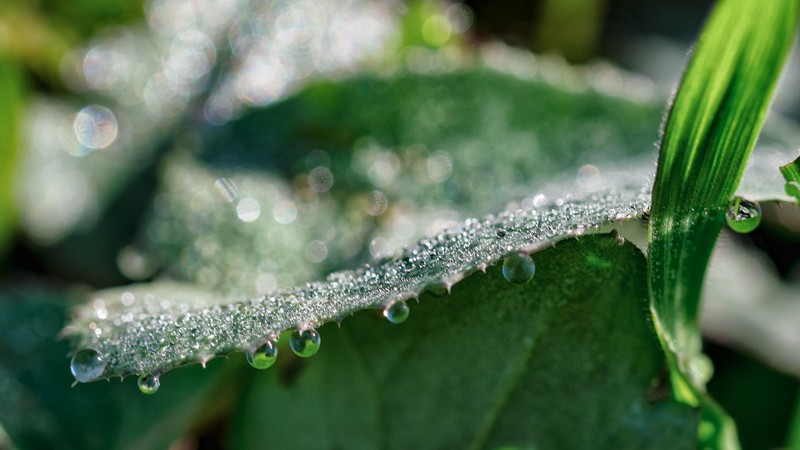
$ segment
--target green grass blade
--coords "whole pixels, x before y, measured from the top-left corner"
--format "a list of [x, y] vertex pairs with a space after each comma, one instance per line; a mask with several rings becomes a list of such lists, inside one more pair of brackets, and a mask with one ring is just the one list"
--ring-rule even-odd
[[780, 167], [780, 170], [786, 181], [785, 191], [787, 195], [795, 197], [800, 204], [800, 157], [792, 162]]
[[702, 425], [699, 438], [702, 444], [720, 448], [734, 447], [732, 423], [703, 391], [709, 371], [702, 370], [701, 339], [697, 319], [702, 282], [711, 252], [722, 225], [725, 211], [741, 178], [769, 105], [773, 90], [794, 36], [798, 17], [798, 1], [782, 0], [765, 3], [742, 0], [725, 0], [718, 3], [707, 22], [690, 61], [665, 123], [652, 199], [651, 220], [649, 226], [649, 276], [652, 313], [672, 370], [673, 388], [677, 399], [702, 407], [704, 419], [710, 416], [705, 434]]

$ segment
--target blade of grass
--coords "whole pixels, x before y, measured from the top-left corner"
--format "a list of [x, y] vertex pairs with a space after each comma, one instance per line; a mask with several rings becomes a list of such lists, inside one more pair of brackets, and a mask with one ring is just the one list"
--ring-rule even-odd
[[794, 196], [800, 204], [800, 156], [792, 162], [780, 167], [780, 170], [786, 181], [786, 185], [785, 190], [787, 195]]
[[703, 420], [699, 432], [700, 443], [711, 447], [728, 448], [737, 446], [732, 421], [703, 391], [711, 370], [702, 370], [708, 365], [701, 353], [702, 342], [697, 320], [702, 282], [711, 252], [722, 225], [725, 211], [739, 182], [761, 126], [786, 55], [791, 45], [798, 18], [798, 1], [780, 0], [764, 3], [747, 0], [723, 0], [717, 3], [699, 39], [666, 119], [652, 199], [651, 218], [649, 225], [649, 277], [652, 313], [671, 368], [674, 393], [679, 400], [701, 407]]

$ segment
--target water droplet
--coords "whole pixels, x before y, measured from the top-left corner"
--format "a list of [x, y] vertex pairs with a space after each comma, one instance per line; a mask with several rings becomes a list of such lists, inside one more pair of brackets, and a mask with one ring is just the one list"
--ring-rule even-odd
[[800, 182], [796, 181], [788, 181], [785, 186], [785, 190], [786, 194], [792, 196], [796, 197], [800, 200]]
[[70, 368], [73, 375], [78, 382], [86, 383], [96, 380], [102, 376], [106, 367], [106, 362], [100, 352], [94, 349], [83, 349], [76, 353], [71, 360]]
[[521, 254], [510, 254], [505, 259], [502, 268], [502, 272], [505, 279], [510, 282], [516, 284], [524, 284], [529, 282], [535, 274], [535, 265], [530, 256]]
[[138, 386], [141, 392], [149, 395], [153, 394], [157, 392], [160, 386], [160, 381], [158, 376], [150, 374], [142, 375], [138, 380]]
[[497, 230], [496, 235], [497, 237], [502, 238], [506, 236], [507, 234], [505, 230], [499, 229], [501, 230]]
[[249, 364], [256, 369], [266, 369], [272, 366], [277, 359], [278, 349], [274, 342], [268, 341], [259, 347], [253, 352], [248, 352], [246, 358]]
[[410, 312], [410, 308], [405, 301], [398, 301], [386, 307], [383, 312], [384, 317], [390, 322], [394, 324], [398, 324], [404, 322], [408, 317]]
[[318, 350], [320, 346], [321, 340], [319, 333], [314, 328], [301, 331], [298, 330], [294, 331], [290, 339], [290, 347], [294, 353], [301, 357], [309, 357], [315, 354]]
[[758, 203], [747, 200], [740, 197], [736, 197], [731, 204], [726, 216], [726, 220], [729, 227], [734, 231], [740, 233], [748, 233], [757, 228], [761, 220], [761, 209]]
[[112, 111], [107, 108], [97, 105], [90, 105], [80, 110], [76, 116], [73, 125], [75, 134], [77, 139], [80, 144], [89, 149], [93, 150], [106, 148], [113, 143], [117, 136], [118, 128], [118, 123]]

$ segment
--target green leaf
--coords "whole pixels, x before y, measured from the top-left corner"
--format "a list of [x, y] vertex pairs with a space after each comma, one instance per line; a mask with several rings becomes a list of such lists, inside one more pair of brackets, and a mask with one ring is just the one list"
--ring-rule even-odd
[[798, 16], [798, 2], [792, 0], [776, 1], [763, 5], [745, 0], [726, 0], [717, 4], [697, 44], [667, 118], [660, 151], [651, 212], [649, 254], [651, 306], [658, 331], [673, 370], [673, 384], [677, 398], [694, 405], [703, 404], [704, 423], [709, 425], [700, 428], [700, 438], [704, 445], [725, 448], [736, 445], [732, 422], [703, 394], [705, 378], [696, 367], [701, 359], [701, 339], [697, 323], [701, 287], [706, 265], [723, 221], [723, 215], [736, 189], [766, 113], [774, 86], [793, 38]]
[[[649, 209], [647, 179], [653, 169], [644, 132], [630, 136], [614, 118], [603, 122], [610, 145], [622, 146], [613, 154], [622, 159], [626, 153], [645, 152], [634, 164], [605, 166], [598, 161], [587, 174], [553, 176], [555, 163], [521, 162], [513, 151], [491, 163], [474, 157], [486, 148], [469, 144], [496, 138], [498, 144], [513, 146], [513, 140], [501, 136], [523, 134], [523, 123], [512, 122], [500, 129], [469, 126], [469, 116], [459, 116], [457, 111], [470, 104], [512, 102], [501, 81], [542, 100], [545, 107], [513, 106], [539, 116], [543, 122], [530, 128], [549, 142], [558, 140], [551, 127], [571, 135], [547, 117], [564, 100], [574, 106], [574, 117], [564, 108], [559, 113], [570, 127], [589, 121], [590, 113], [579, 107], [585, 102], [608, 117], [618, 108], [622, 117], [651, 113], [652, 109], [591, 93], [572, 94], [537, 83], [525, 84], [503, 74], [470, 71], [435, 77], [410, 76], [382, 86], [398, 85], [395, 98], [384, 96], [400, 126], [370, 114], [381, 110], [369, 86], [380, 86], [381, 80], [358, 80], [346, 88], [314, 88], [294, 99], [233, 124], [208, 145], [202, 163], [180, 153], [165, 161], [161, 190], [143, 236], [170, 276], [186, 286], [158, 283], [117, 288], [94, 295], [105, 302], [88, 304], [75, 318], [69, 330], [76, 335], [76, 347], [95, 347], [111, 358], [105, 376], [153, 373], [235, 351], [248, 351], [290, 329], [321, 325], [363, 308], [382, 308], [391, 302], [412, 297], [433, 286], [450, 286], [465, 275], [516, 251], [533, 251], [600, 226], [638, 217]], [[525, 178], [515, 178], [499, 191], [494, 183], [477, 183], [470, 198], [430, 197], [412, 186], [428, 176], [424, 163], [421, 175], [415, 162], [402, 166], [395, 185], [381, 187], [391, 204], [406, 205], [376, 219], [375, 230], [358, 228], [371, 217], [358, 201], [377, 187], [370, 184], [368, 171], [349, 171], [353, 164], [346, 144], [336, 143], [328, 145], [334, 192], [310, 197], [307, 187], [293, 189], [284, 179], [298, 179], [317, 164], [305, 165], [318, 142], [291, 144], [304, 125], [336, 122], [336, 130], [388, 130], [384, 144], [400, 153], [414, 142], [419, 140], [433, 148], [448, 146], [456, 168], [449, 179], [432, 183], [427, 190], [437, 191], [446, 182], [471, 186], [471, 178], [508, 172], [520, 166], [540, 177], [532, 187]], [[297, 286], [324, 271], [305, 257], [309, 242], [324, 242], [334, 264], [373, 240], [402, 236], [402, 244], [423, 233], [434, 219], [460, 220], [478, 205], [508, 203], [510, 192], [521, 192], [509, 212], [482, 220], [469, 220], [461, 229], [453, 228], [361, 270], [333, 273], [327, 281]], [[453, 123], [452, 135], [423, 127], [412, 127], [412, 104], [431, 96], [436, 100], [459, 97], [464, 103], [446, 110]], [[280, 148], [289, 149], [302, 167], [294, 173], [290, 162], [270, 166], [265, 163]], [[312, 107], [321, 92], [340, 92], [343, 99], [356, 98], [341, 106]], [[278, 207], [289, 201], [297, 208], [290, 229], [278, 221]], [[752, 166], [749, 179], [771, 179], [774, 166], [759, 163]], [[575, 147], [583, 153], [568, 154], [572, 161], [592, 147], [576, 138]], [[773, 185], [757, 192], [769, 199], [781, 193]], [[235, 312], [242, 327], [231, 329], [227, 321]], [[245, 200], [258, 205], [258, 211], [241, 207]], [[428, 209], [405, 211], [417, 201]], [[230, 138], [233, 143], [223, 155], [221, 143]], [[425, 214], [428, 210], [450, 212], [444, 216]], [[89, 325], [93, 323], [103, 331], [99, 337]], [[263, 296], [276, 287], [291, 288]], [[502, 227], [508, 236], [501, 238], [495, 233]], [[344, 108], [355, 111], [349, 118], [343, 114]], [[385, 157], [391, 150], [381, 149], [377, 152]]]
[[71, 375], [64, 370], [68, 345], [57, 337], [65, 319], [68, 296], [54, 289], [27, 284], [23, 287], [5, 288], [0, 292], [0, 358], [0, 422], [19, 450], [47, 448], [74, 449], [165, 449], [185, 433], [199, 418], [216, 410], [210, 400], [222, 396], [231, 386], [227, 381], [236, 368], [214, 364], [204, 371], [199, 366], [183, 371], [167, 378], [176, 385], [155, 396], [143, 396], [137, 388], [135, 379], [129, 379], [122, 383], [99, 383], [71, 387], [74, 381]]
[[780, 167], [780, 170], [786, 181], [785, 191], [787, 195], [795, 197], [800, 204], [800, 157], [792, 162]]
[[537, 271], [529, 285], [515, 285], [504, 280], [499, 263], [470, 276], [454, 287], [451, 295], [441, 298], [424, 293], [419, 303], [412, 302], [409, 320], [396, 326], [363, 311], [341, 325], [321, 328], [324, 350], [307, 363], [285, 358], [284, 365], [259, 375], [245, 391], [232, 433], [235, 449], [275, 448], [500, 448], [506, 446], [543, 449], [570, 448], [694, 448], [695, 412], [671, 399], [668, 386], [657, 384], [664, 367], [663, 354], [655, 338], [647, 309], [646, 261], [638, 248], [605, 234], [564, 241], [535, 255]]
[[273, 340], [285, 330], [311, 328], [333, 320], [339, 320], [360, 309], [385, 307], [417, 296], [423, 291], [435, 287], [450, 288], [470, 272], [484, 268], [511, 253], [537, 251], [569, 236], [577, 236], [605, 224], [639, 217], [647, 207], [647, 197], [639, 187], [622, 186], [621, 190], [572, 197], [570, 201], [466, 221], [463, 227], [450, 230], [422, 240], [399, 255], [380, 264], [368, 265], [358, 270], [333, 273], [324, 280], [251, 298], [205, 292], [191, 285], [183, 288], [158, 283], [112, 289], [94, 294], [90, 302], [77, 311], [67, 333], [77, 336], [77, 348], [89, 347], [101, 351], [107, 363], [102, 377], [121, 376], [129, 374], [158, 374], [183, 364], [206, 361], [214, 356], [236, 351], [251, 351], [267, 340]]
[[16, 212], [14, 191], [15, 171], [17, 155], [17, 148], [19, 144], [19, 128], [21, 117], [23, 87], [19, 69], [15, 63], [6, 59], [0, 54], [0, 136], [3, 136], [0, 140], [0, 255], [2, 254], [10, 236], [16, 226]]
[[747, 1], [728, 0], [719, 4], [710, 19], [694, 53], [667, 119], [653, 194], [650, 228], [651, 287], [654, 313], [664, 341], [673, 353], [686, 356], [699, 352], [699, 336], [695, 324], [704, 269], [722, 223], [723, 212], [734, 193], [757, 135], [786, 52], [791, 42], [797, 20], [797, 3], [793, 1], [772, 2], [764, 8]]

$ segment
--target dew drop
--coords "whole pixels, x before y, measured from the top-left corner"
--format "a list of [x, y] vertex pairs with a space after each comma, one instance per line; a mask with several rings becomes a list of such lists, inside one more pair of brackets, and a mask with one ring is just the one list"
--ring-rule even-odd
[[737, 196], [732, 202], [726, 215], [726, 220], [729, 227], [734, 231], [740, 233], [749, 233], [757, 228], [761, 220], [761, 209], [758, 203], [747, 200]]
[[504, 230], [501, 229], [496, 231], [496, 236], [500, 238], [502, 238], [506, 236], [507, 234], [505, 230]]
[[253, 352], [248, 352], [246, 358], [249, 364], [256, 369], [266, 369], [272, 366], [277, 360], [278, 349], [274, 342], [268, 341], [259, 347]]
[[398, 324], [404, 322], [408, 317], [410, 312], [410, 308], [405, 301], [399, 301], [389, 305], [384, 309], [383, 314], [386, 319], [390, 322], [394, 324]]
[[160, 381], [158, 376], [150, 374], [146, 374], [141, 376], [138, 380], [138, 386], [140, 391], [145, 394], [151, 395], [157, 392], [160, 386]]
[[800, 199], [800, 182], [796, 181], [788, 181], [785, 186], [785, 191], [787, 195], [796, 197], [796, 198]]
[[510, 282], [516, 284], [524, 284], [529, 282], [533, 277], [535, 273], [535, 265], [530, 256], [521, 254], [510, 254], [505, 259], [502, 268], [502, 273], [505, 279]]
[[290, 339], [290, 347], [295, 354], [301, 357], [309, 357], [314, 355], [318, 350], [320, 346], [321, 340], [319, 333], [314, 328], [301, 331], [298, 330], [294, 331]]
[[95, 349], [83, 349], [76, 353], [72, 358], [70, 366], [71, 371], [76, 380], [83, 383], [90, 382], [96, 380], [102, 376], [106, 367], [106, 362], [100, 352]]

